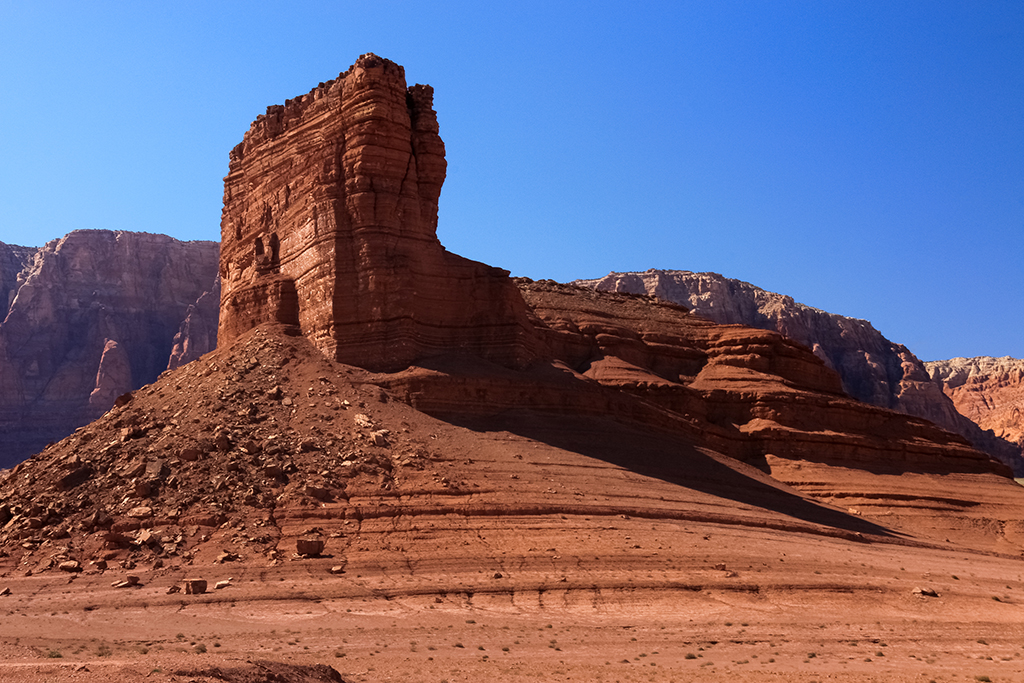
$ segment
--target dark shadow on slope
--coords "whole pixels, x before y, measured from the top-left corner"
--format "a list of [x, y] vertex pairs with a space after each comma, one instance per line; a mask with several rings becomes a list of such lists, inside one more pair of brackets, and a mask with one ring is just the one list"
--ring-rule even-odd
[[600, 460], [627, 470], [710, 495], [767, 510], [799, 520], [850, 532], [895, 538], [907, 535], [820, 504], [782, 488], [769, 477], [752, 467], [726, 456], [709, 454], [682, 439], [623, 424], [608, 418], [544, 414], [520, 409], [488, 417], [461, 417], [445, 416], [446, 421], [476, 431], [507, 431], [557, 448]]

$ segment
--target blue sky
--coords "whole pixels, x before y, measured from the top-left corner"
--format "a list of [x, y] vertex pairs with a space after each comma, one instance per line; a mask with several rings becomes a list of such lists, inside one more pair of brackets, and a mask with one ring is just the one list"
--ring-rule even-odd
[[653, 267], [720, 272], [836, 313], [869, 319], [881, 332], [928, 360], [957, 355], [1024, 355], [1024, 2], [765, 1], [640, 3], [322, 2], [28, 3], [0, 0], [0, 242], [37, 246], [81, 227], [166, 233], [181, 239], [218, 239], [222, 186], [230, 151], [260, 112], [343, 72], [359, 54], [371, 51], [405, 65], [408, 80], [432, 84], [448, 160], [448, 177], [441, 196], [439, 236], [449, 250], [530, 277], [564, 280]]

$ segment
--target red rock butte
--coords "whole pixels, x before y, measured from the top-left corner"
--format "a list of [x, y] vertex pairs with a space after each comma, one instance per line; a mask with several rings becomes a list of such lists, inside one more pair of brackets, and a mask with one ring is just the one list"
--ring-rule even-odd
[[230, 156], [230, 169], [225, 181], [220, 274], [223, 281], [219, 334], [222, 345], [264, 321], [296, 325], [328, 358], [376, 370], [398, 370], [421, 358], [461, 349], [506, 365], [518, 365], [528, 357], [525, 305], [507, 272], [448, 253], [436, 238], [438, 199], [446, 173], [445, 151], [432, 105], [433, 89], [425, 84], [407, 87], [402, 66], [368, 53], [337, 78], [260, 115]]

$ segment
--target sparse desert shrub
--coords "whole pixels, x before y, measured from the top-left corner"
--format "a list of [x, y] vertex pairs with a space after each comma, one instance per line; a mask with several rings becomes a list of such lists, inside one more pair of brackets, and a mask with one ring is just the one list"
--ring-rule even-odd
[[201, 654], [207, 652], [207, 646], [203, 643], [198, 643], [194, 648], [194, 652]]
[[690, 660], [697, 659], [697, 655], [694, 653], [690, 652], [686, 654], [684, 658], [688, 660]]
[[49, 658], [61, 658], [63, 657], [62, 653], [58, 650], [51, 650], [45, 655]]

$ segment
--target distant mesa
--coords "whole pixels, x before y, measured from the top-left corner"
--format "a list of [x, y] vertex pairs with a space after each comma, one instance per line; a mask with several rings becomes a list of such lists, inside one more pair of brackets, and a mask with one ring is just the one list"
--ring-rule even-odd
[[982, 428], [993, 432], [994, 436], [1024, 447], [1024, 360], [1007, 357], [998, 358], [988, 357], [962, 358], [924, 363], [932, 378], [941, 383], [944, 391], [952, 400], [958, 411], [976, 423]]

